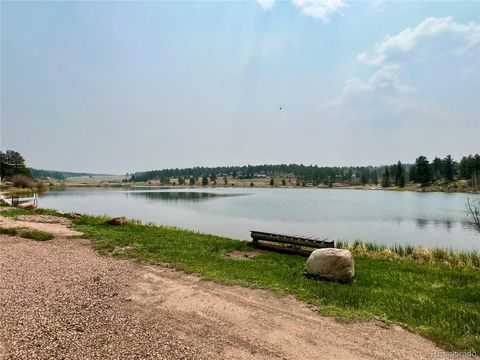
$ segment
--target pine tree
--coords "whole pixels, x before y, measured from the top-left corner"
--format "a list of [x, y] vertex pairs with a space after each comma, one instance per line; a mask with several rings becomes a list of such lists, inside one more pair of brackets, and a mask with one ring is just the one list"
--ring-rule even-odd
[[435, 158], [432, 162], [432, 167], [431, 165], [432, 171], [432, 176], [435, 181], [441, 180], [443, 172], [443, 164], [441, 159], [437, 157], [435, 157]]
[[367, 184], [369, 180], [370, 174], [370, 172], [368, 168], [364, 169], [363, 168], [360, 172], [360, 180], [363, 185]]
[[443, 160], [444, 176], [446, 181], [449, 182], [453, 181], [454, 175], [454, 162], [451, 156], [452, 155], [447, 155], [447, 157]]
[[403, 166], [399, 160], [397, 164], [395, 167], [395, 185], [400, 187], [404, 187], [405, 185], [405, 172]]
[[409, 174], [409, 180], [412, 182], [416, 182], [414, 183], [418, 182], [416, 180], [416, 169], [415, 165], [413, 165], [410, 167]]
[[382, 186], [384, 187], [388, 187], [389, 185], [389, 175], [390, 177], [388, 167], [389, 166], [385, 167], [385, 170], [382, 181]]
[[416, 160], [415, 164], [416, 172], [416, 181], [420, 183], [423, 186], [430, 184], [431, 180], [431, 173], [429, 164], [428, 159], [424, 156], [419, 156]]

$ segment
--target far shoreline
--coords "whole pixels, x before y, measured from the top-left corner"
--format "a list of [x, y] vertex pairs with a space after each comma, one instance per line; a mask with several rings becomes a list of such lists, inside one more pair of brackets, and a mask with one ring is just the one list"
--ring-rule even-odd
[[48, 190], [54, 190], [64, 188], [112, 188], [133, 189], [140, 188], [163, 189], [212, 189], [219, 188], [223, 189], [234, 188], [261, 188], [284, 189], [316, 189], [323, 190], [327, 189], [334, 190], [392, 191], [398, 192], [443, 193], [459, 193], [480, 194], [480, 191], [469, 188], [449, 188], [437, 185], [431, 185], [423, 187], [419, 184], [408, 184], [403, 188], [396, 186], [386, 187], [371, 185], [350, 185], [334, 184], [330, 187], [325, 185], [319, 186], [308, 185], [304, 186], [287, 185], [285, 186], [281, 185], [257, 184], [251, 186], [246, 182], [236, 183], [233, 185], [214, 184], [202, 185], [179, 185], [173, 184], [167, 185], [163, 185], [151, 183], [118, 183], [114, 182], [104, 183], [98, 183], [92, 182], [90, 183], [65, 181], [67, 182], [54, 184], [45, 188]]

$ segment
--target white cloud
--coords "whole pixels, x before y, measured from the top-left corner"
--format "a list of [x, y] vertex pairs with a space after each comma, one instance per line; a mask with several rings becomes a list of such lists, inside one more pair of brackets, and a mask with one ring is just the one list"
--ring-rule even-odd
[[[337, 97], [327, 102], [320, 103], [317, 108], [320, 120], [329, 126], [329, 133], [337, 130], [343, 137], [344, 141], [356, 143], [361, 139], [363, 144], [371, 143], [376, 145], [376, 149], [395, 148], [399, 155], [403, 152], [411, 158], [410, 149], [414, 148], [417, 153], [436, 153], [447, 144], [452, 147], [468, 149], [465, 144], [478, 143], [478, 132], [464, 130], [478, 127], [478, 103], [473, 100], [478, 89], [480, 48], [480, 25], [476, 23], [459, 23], [449, 18], [427, 18], [414, 28], [408, 28], [393, 36], [388, 36], [377, 44], [371, 53], [364, 52], [357, 55], [357, 60], [374, 66], [373, 73], [365, 79], [353, 77], [345, 81], [342, 93]], [[415, 88], [402, 81], [403, 76], [415, 84]], [[375, 157], [374, 151], [368, 156]], [[457, 126], [460, 120], [463, 126]]]
[[430, 42], [434, 39], [450, 36], [453, 37], [452, 42], [452, 46], [444, 46], [444, 50], [459, 54], [476, 47], [480, 45], [480, 25], [474, 22], [464, 24], [456, 22], [450, 17], [445, 17], [441, 18], [427, 18], [414, 28], [407, 28], [394, 36], [388, 35], [380, 42], [376, 44], [373, 52], [370, 56], [367, 52], [363, 52], [357, 55], [357, 60], [364, 63], [375, 65], [380, 65], [387, 62], [392, 61], [396, 54], [408, 53], [426, 43]]
[[261, 7], [264, 11], [268, 11], [272, 9], [274, 5], [275, 1], [276, 0], [257, 0]]
[[344, 0], [292, 0], [292, 2], [295, 6], [299, 8], [304, 15], [319, 19], [324, 22], [328, 21], [332, 15], [340, 11], [348, 6]]
[[367, 82], [365, 82], [358, 78], [352, 78], [345, 81], [344, 90], [347, 93], [372, 92], [379, 91], [385, 94], [387, 93], [392, 94], [406, 94], [414, 92], [415, 88], [402, 84], [400, 81], [396, 71], [398, 67], [394, 66], [384, 66], [373, 74]]

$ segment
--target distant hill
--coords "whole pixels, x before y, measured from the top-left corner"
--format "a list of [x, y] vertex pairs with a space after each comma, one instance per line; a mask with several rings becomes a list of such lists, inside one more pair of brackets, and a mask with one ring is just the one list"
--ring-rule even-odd
[[100, 175], [103, 176], [107, 176], [111, 174], [97, 174], [93, 173], [75, 172], [70, 172], [53, 170], [49, 170], [37, 169], [29, 168], [32, 177], [35, 178], [49, 177], [52, 178], [59, 180], [65, 180], [68, 178], [74, 177], [89, 176], [96, 176]]

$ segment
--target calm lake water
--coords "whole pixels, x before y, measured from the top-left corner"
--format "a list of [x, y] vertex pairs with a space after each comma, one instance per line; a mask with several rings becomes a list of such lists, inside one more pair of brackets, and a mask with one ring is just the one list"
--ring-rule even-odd
[[99, 215], [122, 216], [204, 232], [245, 240], [249, 239], [249, 230], [308, 235], [351, 242], [359, 240], [387, 245], [400, 244], [420, 245], [426, 247], [441, 247], [462, 250], [480, 250], [480, 237], [466, 222], [465, 204], [467, 199], [480, 199], [479, 195], [456, 193], [430, 193], [318, 189], [222, 188], [188, 189], [142, 189], [128, 190], [89, 188], [77, 189], [69, 188], [64, 190], [46, 192], [39, 199], [39, 207]]

